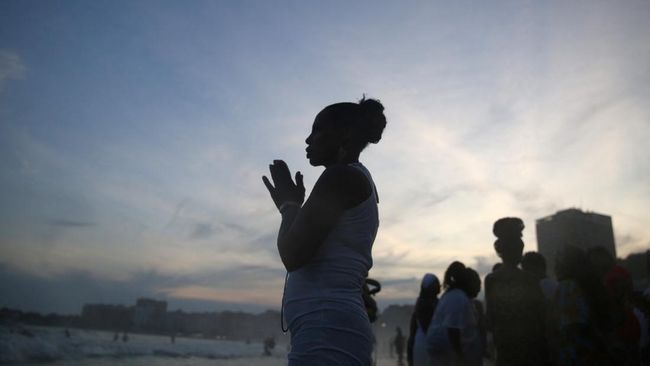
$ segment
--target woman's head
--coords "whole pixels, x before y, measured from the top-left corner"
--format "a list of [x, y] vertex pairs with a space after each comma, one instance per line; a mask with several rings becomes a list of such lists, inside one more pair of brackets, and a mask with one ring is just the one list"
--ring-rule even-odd
[[333, 104], [323, 109], [316, 117], [310, 135], [306, 138], [307, 148], [307, 157], [314, 166], [327, 166], [338, 163], [358, 160], [359, 153], [370, 143], [377, 143], [381, 139], [382, 133], [386, 125], [386, 119], [383, 113], [384, 107], [378, 100], [364, 98], [357, 103], [346, 102]]
[[465, 265], [461, 262], [455, 261], [450, 264], [445, 273], [444, 277], [444, 281], [443, 285], [446, 290], [449, 290], [457, 288], [462, 289], [466, 289], [467, 280], [466, 269]]
[[440, 292], [440, 284], [439, 279], [435, 275], [430, 273], [426, 273], [423, 277], [421, 283], [420, 293], [420, 297], [429, 298], [436, 297]]
[[495, 241], [494, 246], [495, 250], [504, 263], [514, 265], [518, 264], [522, 256], [524, 244], [521, 238], [524, 227], [524, 223], [521, 219], [513, 217], [506, 217], [496, 221], [493, 226], [493, 233], [498, 239]]

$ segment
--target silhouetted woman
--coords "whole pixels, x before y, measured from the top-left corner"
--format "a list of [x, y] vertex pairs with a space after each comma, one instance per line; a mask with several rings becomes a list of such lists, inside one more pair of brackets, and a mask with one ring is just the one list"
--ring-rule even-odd
[[280, 256], [288, 274], [283, 305], [291, 335], [291, 351], [288, 356], [290, 365], [370, 365], [373, 340], [369, 321], [362, 297], [362, 286], [372, 263], [371, 250], [378, 228], [377, 194], [370, 173], [359, 161], [360, 152], [370, 143], [378, 143], [386, 123], [382, 105], [376, 100], [363, 98], [359, 103], [337, 103], [324, 108], [316, 117], [310, 134], [306, 140], [306, 153], [311, 165], [325, 167], [307, 200], [303, 203], [305, 190], [301, 173], [296, 173], [295, 184], [286, 163], [276, 159], [270, 167], [273, 186], [265, 176], [263, 180], [282, 216], [277, 243]]
[[503, 264], [498, 270], [491, 273], [486, 277], [485, 286], [487, 322], [492, 328], [494, 342], [496, 349], [496, 366], [544, 365], [548, 363], [548, 353], [545, 337], [545, 307], [544, 298], [537, 279], [529, 273], [523, 271], [517, 267], [522, 257], [524, 244], [521, 238], [524, 225], [520, 218], [503, 218], [496, 221], [493, 227], [493, 233], [498, 239], [494, 242], [494, 247]]
[[426, 334], [433, 315], [438, 302], [438, 295], [440, 292], [440, 285], [439, 280], [434, 274], [428, 273], [422, 277], [420, 292], [416, 302], [414, 310], [411, 317], [410, 326], [410, 330], [407, 345], [407, 360], [409, 366], [430, 366], [431, 363], [426, 346]]
[[443, 285], [446, 291], [439, 301], [426, 334], [426, 341], [432, 365], [439, 366], [478, 365], [474, 362], [472, 350], [476, 349], [476, 344], [479, 340], [478, 326], [474, 308], [467, 294], [469, 290], [466, 268], [462, 263], [457, 261], [450, 264], [445, 273]]
[[616, 263], [616, 259], [608, 250], [601, 246], [590, 247], [586, 254], [590, 261], [593, 268], [602, 282], [608, 296], [609, 304], [610, 322], [613, 332], [610, 341], [610, 354], [617, 360], [617, 364], [624, 366], [631, 365], [636, 365], [640, 363], [638, 358], [640, 354], [639, 343], [641, 332], [641, 325], [636, 317], [632, 306], [630, 302], [634, 286], [629, 272], [622, 266]]

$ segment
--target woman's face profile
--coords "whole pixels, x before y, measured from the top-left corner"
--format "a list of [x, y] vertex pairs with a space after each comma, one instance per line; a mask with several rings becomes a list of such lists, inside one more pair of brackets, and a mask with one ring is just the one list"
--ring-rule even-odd
[[342, 144], [342, 134], [340, 129], [334, 128], [332, 121], [328, 119], [326, 113], [321, 112], [315, 118], [310, 135], [305, 140], [307, 145], [306, 150], [306, 156], [312, 166], [326, 166], [331, 165], [337, 162], [340, 148]]

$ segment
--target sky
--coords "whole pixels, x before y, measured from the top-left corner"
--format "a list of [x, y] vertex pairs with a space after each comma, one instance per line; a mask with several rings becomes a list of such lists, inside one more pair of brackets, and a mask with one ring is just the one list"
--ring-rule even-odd
[[302, 171], [308, 191], [323, 170], [308, 165], [304, 143], [316, 113], [331, 103], [359, 100], [364, 94], [383, 102], [388, 122], [382, 141], [367, 148], [361, 157], [376, 182], [380, 199], [380, 229], [373, 248], [374, 265], [369, 274], [383, 283], [379, 304], [413, 302], [423, 273], [432, 272], [441, 277], [450, 261], [460, 260], [484, 274], [498, 261], [493, 249], [492, 222], [505, 215], [523, 218], [525, 250], [536, 250], [535, 220], [571, 206], [612, 216], [619, 258], [650, 248], [650, 58], [650, 1], [432, 1], [428, 2], [328, 1], [1, 1], [0, 7], [0, 306], [43, 312], [79, 313], [84, 303], [133, 304], [140, 295], [167, 300], [170, 308], [194, 311], [279, 309], [285, 273], [274, 244], [280, 218], [261, 180], [273, 159], [284, 159], [292, 170]]

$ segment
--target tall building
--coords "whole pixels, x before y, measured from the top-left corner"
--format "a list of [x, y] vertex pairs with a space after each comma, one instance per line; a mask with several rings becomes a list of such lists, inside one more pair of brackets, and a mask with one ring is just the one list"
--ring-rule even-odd
[[137, 330], [154, 331], [161, 330], [164, 326], [164, 322], [167, 309], [167, 303], [164, 301], [160, 301], [144, 298], [138, 298], [134, 309], [133, 324]]
[[616, 252], [612, 221], [611, 217], [606, 215], [590, 212], [584, 212], [579, 209], [573, 208], [559, 211], [553, 215], [536, 220], [536, 233], [537, 237], [538, 251], [546, 258], [549, 276], [554, 276], [554, 268], [556, 253], [565, 246], [572, 245], [587, 250], [592, 247], [601, 246], [605, 248], [616, 258]]

